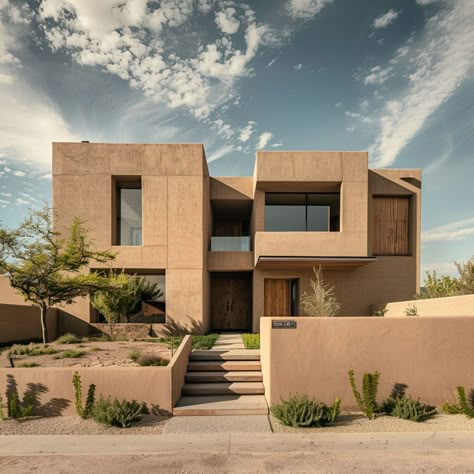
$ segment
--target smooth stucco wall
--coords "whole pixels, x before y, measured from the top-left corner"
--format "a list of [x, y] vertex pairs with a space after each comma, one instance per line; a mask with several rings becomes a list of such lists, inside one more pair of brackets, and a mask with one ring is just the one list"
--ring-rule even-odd
[[463, 385], [467, 388], [474, 388], [474, 376], [472, 365], [474, 358], [474, 346], [471, 341], [474, 330], [474, 318], [453, 316], [442, 318], [418, 317], [394, 318], [293, 318], [297, 323], [297, 329], [271, 329], [271, 321], [279, 318], [261, 318], [261, 356], [266, 398], [270, 405], [295, 393], [305, 394], [330, 403], [337, 397], [342, 398], [342, 407], [346, 410], [357, 409], [348, 378], [348, 370], [353, 369], [360, 385], [363, 372], [381, 372], [379, 395], [379, 400], [387, 397], [395, 383], [404, 383], [408, 385], [407, 392], [416, 398], [420, 397], [423, 401], [440, 406], [453, 394], [456, 386]]
[[0, 394], [6, 401], [8, 388], [15, 386], [21, 398], [27, 390], [35, 400], [35, 413], [47, 416], [62, 415], [76, 415], [75, 407], [74, 388], [72, 384], [73, 372], [78, 371], [81, 376], [83, 397], [84, 403], [90, 383], [96, 385], [96, 398], [100, 395], [121, 399], [134, 400], [146, 403], [149, 409], [157, 407], [168, 412], [172, 412], [173, 406], [180, 397], [191, 348], [191, 337], [186, 335], [167, 367], [109, 367], [93, 368], [73, 367], [49, 368], [45, 367], [35, 368], [0, 368]]
[[403, 301], [399, 302], [391, 302], [386, 305], [387, 312], [384, 316], [388, 317], [394, 317], [405, 316], [404, 310], [409, 306], [416, 306], [419, 316], [474, 316], [474, 294], [472, 295], [468, 295], [428, 299]]

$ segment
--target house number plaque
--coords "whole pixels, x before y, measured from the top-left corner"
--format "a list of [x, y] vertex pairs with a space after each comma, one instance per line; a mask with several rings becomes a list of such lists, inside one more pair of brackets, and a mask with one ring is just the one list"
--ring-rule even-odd
[[295, 329], [297, 326], [297, 322], [294, 320], [272, 320], [272, 329]]

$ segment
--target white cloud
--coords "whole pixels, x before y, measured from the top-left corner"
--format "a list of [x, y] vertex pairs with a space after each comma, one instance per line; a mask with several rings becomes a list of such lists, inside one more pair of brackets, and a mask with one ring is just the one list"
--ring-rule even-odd
[[384, 83], [384, 82], [391, 77], [391, 73], [393, 69], [392, 67], [383, 68], [380, 66], [376, 66], [371, 69], [369, 74], [364, 78], [364, 84], [367, 85], [371, 84], [372, 85], [380, 85]]
[[18, 205], [28, 205], [31, 203], [28, 201], [24, 200], [20, 198], [16, 198], [15, 202], [17, 206]]
[[219, 28], [223, 33], [229, 34], [233, 34], [237, 33], [240, 25], [240, 21], [236, 18], [235, 19], [236, 12], [235, 8], [230, 7], [216, 13], [215, 21]]
[[275, 144], [271, 144], [272, 149], [273, 148], [280, 147], [284, 145], [283, 143], [273, 143]]
[[470, 0], [456, 0], [447, 4], [446, 9], [428, 20], [426, 25], [422, 43], [418, 45], [410, 44], [410, 50], [405, 56], [403, 65], [409, 69], [408, 84], [399, 95], [388, 100], [377, 120], [379, 128], [378, 137], [369, 149], [372, 159], [372, 165], [382, 167], [391, 165], [401, 151], [418, 133], [431, 115], [458, 90], [463, 83], [471, 78], [474, 64], [474, 30], [471, 25], [474, 17], [474, 2]]
[[433, 228], [423, 232], [421, 238], [422, 242], [446, 241], [457, 240], [463, 240], [470, 236], [474, 236], [474, 217], [473, 217]]
[[223, 120], [222, 119], [218, 119], [214, 121], [215, 127], [217, 128], [218, 134], [226, 139], [230, 139], [235, 133], [231, 128], [230, 124], [225, 124]]
[[215, 151], [209, 156], [207, 161], [210, 162], [217, 160], [230, 153], [235, 150], [234, 146], [232, 145], [227, 144], [219, 148]]
[[[139, 90], [156, 103], [164, 104], [171, 109], [185, 108], [198, 119], [206, 119], [212, 111], [236, 95], [235, 86], [238, 79], [251, 73], [250, 65], [260, 47], [269, 40], [270, 31], [266, 26], [257, 24], [253, 10], [246, 4], [230, 0], [218, 3], [219, 9], [214, 12], [214, 19], [218, 27], [218, 39], [208, 43], [207, 37], [196, 32], [191, 48], [182, 48], [187, 54], [169, 53], [170, 45], [184, 40], [190, 29], [186, 23], [199, 14], [210, 15], [214, 4], [210, 2], [195, 3], [191, 0], [166, 0], [160, 3], [144, 0], [49, 0], [45, 0], [40, 7], [40, 17], [47, 26], [46, 35], [50, 47], [53, 51], [62, 50], [70, 55], [74, 61], [83, 66], [98, 67], [127, 81], [133, 89]], [[235, 41], [231, 39], [238, 31], [239, 35]]]
[[26, 176], [26, 173], [24, 171], [16, 170], [15, 172], [14, 170], [12, 174], [17, 177], [22, 177]]
[[393, 9], [389, 9], [386, 13], [381, 15], [375, 19], [372, 26], [377, 29], [385, 28], [394, 22], [398, 17], [401, 11], [397, 11]]
[[287, 9], [289, 13], [293, 18], [307, 20], [311, 19], [321, 11], [326, 5], [330, 4], [335, 0], [290, 0], [287, 4]]
[[0, 73], [0, 84], [10, 85], [14, 83], [15, 80], [13, 76], [9, 74]]
[[269, 68], [277, 61], [277, 58], [273, 58], [267, 65], [268, 69]]
[[296, 65], [295, 64], [294, 69], [298, 71], [302, 69], [303, 64], [300, 63]]
[[8, 192], [3, 192], [1, 193], [0, 193], [2, 196], [7, 197], [12, 197], [12, 194]]
[[259, 140], [256, 147], [258, 149], [263, 149], [269, 143], [273, 136], [274, 135], [270, 132], [265, 132], [260, 135]]
[[338, 110], [342, 105], [342, 102], [337, 102], [335, 105], [335, 106]]
[[257, 125], [257, 123], [253, 121], [249, 121], [247, 125], [242, 129], [241, 129], [239, 137], [241, 142], [247, 142], [251, 135], [253, 134], [255, 125]]
[[424, 6], [437, 2], [441, 1], [439, 0], [416, 0], [416, 3], [422, 6]]
[[368, 109], [369, 105], [369, 101], [367, 100], [363, 100], [360, 102], [360, 106], [361, 110], [365, 110], [364, 111]]

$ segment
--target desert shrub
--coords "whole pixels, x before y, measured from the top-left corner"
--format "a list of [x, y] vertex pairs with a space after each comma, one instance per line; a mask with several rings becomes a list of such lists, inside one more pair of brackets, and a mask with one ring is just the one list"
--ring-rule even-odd
[[142, 366], [164, 366], [168, 365], [169, 361], [165, 359], [158, 355], [152, 354], [144, 354], [139, 356], [136, 360], [137, 363]]
[[25, 356], [29, 357], [45, 355], [50, 355], [57, 354], [59, 351], [47, 345], [35, 344], [31, 343], [27, 345], [22, 345], [16, 344], [11, 347], [8, 353], [9, 356]]
[[218, 338], [218, 334], [211, 333], [206, 335], [192, 335], [192, 345], [193, 349], [200, 350], [207, 350], [211, 349], [214, 345]]
[[260, 349], [260, 334], [242, 334], [242, 340], [244, 345], [246, 349]]
[[55, 356], [54, 359], [74, 358], [79, 358], [83, 357], [86, 353], [86, 351], [74, 350], [66, 350]]
[[271, 409], [272, 414], [282, 423], [287, 426], [298, 427], [321, 427], [329, 425], [333, 423], [340, 412], [340, 400], [336, 399], [333, 405], [329, 406], [314, 399], [310, 399], [306, 396], [295, 395], [286, 400], [282, 400], [280, 404], [274, 405]]
[[135, 362], [140, 357], [141, 353], [140, 351], [136, 350], [130, 352], [128, 357], [133, 361]]
[[414, 305], [408, 305], [406, 309], [404, 310], [404, 314], [407, 316], [418, 316], [418, 311], [416, 306]]
[[77, 337], [75, 334], [71, 333], [67, 333], [57, 338], [55, 342], [58, 344], [78, 344], [82, 342], [82, 339]]
[[4, 420], [5, 419], [4, 408], [3, 399], [1, 395], [0, 396], [0, 421]]
[[394, 398], [390, 397], [383, 402], [381, 410], [387, 415], [416, 422], [424, 421], [438, 413], [436, 407], [425, 404], [408, 396], [403, 395]]
[[90, 384], [88, 390], [86, 401], [85, 405], [83, 407], [82, 398], [82, 381], [80, 376], [77, 370], [73, 375], [72, 383], [73, 383], [75, 391], [75, 401], [76, 411], [79, 416], [84, 419], [88, 419], [92, 416], [95, 404], [95, 391], [96, 387], [95, 384]]
[[376, 399], [377, 396], [380, 373], [377, 371], [373, 373], [364, 373], [362, 380], [362, 396], [357, 388], [354, 375], [354, 370], [349, 370], [349, 378], [353, 393], [360, 410], [370, 419], [374, 419], [379, 411], [379, 408]]
[[474, 389], [470, 389], [468, 396], [466, 396], [466, 392], [463, 386], [456, 387], [457, 395], [457, 402], [451, 403], [448, 402], [443, 405], [443, 411], [448, 414], [463, 414], [470, 418], [474, 418]]
[[25, 396], [21, 401], [16, 392], [15, 392], [9, 396], [8, 401], [8, 416], [15, 419], [20, 419], [28, 417], [32, 415], [33, 409], [33, 399], [29, 396]]
[[119, 401], [117, 398], [112, 401], [110, 397], [106, 399], [101, 396], [97, 401], [93, 413], [93, 417], [97, 422], [111, 426], [115, 426], [125, 428], [130, 426], [141, 419], [141, 416], [143, 412], [143, 407], [134, 400], [130, 401], [125, 400]]
[[16, 367], [21, 368], [30, 368], [39, 367], [40, 365], [40, 364], [33, 362], [27, 362], [25, 363], [20, 364]]
[[301, 307], [308, 316], [318, 317], [319, 316], [334, 316], [340, 311], [340, 305], [336, 299], [334, 287], [328, 286], [324, 281], [321, 267], [317, 270], [313, 266], [313, 270], [315, 277], [310, 282], [311, 293], [304, 292], [301, 298]]
[[99, 347], [94, 347], [96, 346], [90, 348], [91, 353], [92, 352], [95, 352], [101, 351], [105, 350]]
[[384, 317], [385, 315], [388, 311], [388, 309], [383, 309], [379, 310], [373, 311], [372, 316], [377, 317]]

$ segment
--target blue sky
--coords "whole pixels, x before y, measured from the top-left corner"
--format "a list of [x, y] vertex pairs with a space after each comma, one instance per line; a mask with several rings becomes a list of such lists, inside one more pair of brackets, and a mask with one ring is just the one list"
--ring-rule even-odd
[[472, 191], [474, 172], [474, 0], [295, 0], [263, 1], [164, 0], [0, 0], [0, 218], [4, 224], [13, 225], [31, 208], [51, 198], [51, 142], [85, 140], [111, 142], [203, 142], [212, 175], [251, 175], [256, 149], [293, 150], [368, 150], [372, 167], [423, 168], [422, 268], [453, 274], [453, 260], [466, 260], [474, 254], [474, 211]]

